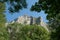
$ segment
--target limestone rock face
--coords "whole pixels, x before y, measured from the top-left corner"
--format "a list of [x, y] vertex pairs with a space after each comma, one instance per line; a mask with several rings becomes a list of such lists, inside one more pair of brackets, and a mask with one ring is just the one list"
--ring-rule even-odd
[[28, 24], [26, 25], [30, 24], [30, 20], [31, 18], [29, 16], [25, 15], [24, 16], [20, 16], [17, 20], [16, 22], [19, 23], [24, 24]]
[[29, 25], [35, 24], [43, 26], [46, 26], [46, 24], [41, 17], [35, 18], [31, 16], [25, 15], [18, 17], [16, 21], [18, 23]]
[[42, 18], [39, 20], [41, 20], [40, 25], [46, 29], [48, 31], [49, 31], [47, 27], [48, 25], [44, 22]]
[[17, 19], [12, 22], [13, 24], [14, 22], [19, 23], [25, 25], [31, 25], [36, 24], [36, 25], [44, 27], [48, 32], [47, 24], [43, 21], [44, 20], [40, 17], [36, 18], [31, 16], [25, 15], [18, 17]]

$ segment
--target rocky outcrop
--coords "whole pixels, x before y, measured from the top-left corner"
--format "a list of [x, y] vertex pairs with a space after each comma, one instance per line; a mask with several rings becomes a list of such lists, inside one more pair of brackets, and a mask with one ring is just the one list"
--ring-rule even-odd
[[17, 19], [12, 22], [12, 23], [15, 22], [26, 25], [31, 25], [35, 24], [43, 27], [47, 30], [48, 30], [47, 25], [43, 20], [42, 17], [40, 17], [36, 18], [31, 16], [25, 15], [18, 17]]
[[37, 24], [37, 25], [46, 26], [46, 24], [41, 17], [36, 18], [31, 16], [25, 15], [18, 17], [16, 21], [15, 22], [28, 25]]

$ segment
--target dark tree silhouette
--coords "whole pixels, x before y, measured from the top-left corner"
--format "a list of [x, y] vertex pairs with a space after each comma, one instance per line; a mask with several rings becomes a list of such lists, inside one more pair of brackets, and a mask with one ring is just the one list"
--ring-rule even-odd
[[18, 12], [20, 10], [18, 9], [27, 8], [27, 5], [26, 0], [0, 0], [0, 2], [7, 2], [9, 6], [10, 4], [10, 7], [8, 8], [10, 12]]
[[[31, 10], [34, 11], [32, 10], [39, 12], [42, 10], [46, 11], [44, 12], [48, 14], [48, 19], [50, 19], [56, 17], [58, 17], [56, 16], [60, 14], [60, 0], [39, 0], [39, 1], [35, 3], [36, 4], [32, 6]], [[58, 18], [60, 18], [59, 16]]]
[[[53, 24], [54, 22], [51, 21], [53, 21], [57, 22], [58, 21], [60, 25], [60, 0], [39, 0], [39, 1], [35, 3], [36, 4], [31, 7], [31, 11], [35, 11], [40, 12], [42, 10], [44, 10], [47, 15], [48, 13], [47, 18], [49, 21], [50, 22]], [[56, 24], [54, 24], [54, 25], [55, 25]]]
[[[60, 30], [60, 0], [39, 0], [38, 2], [35, 3], [35, 5], [32, 6], [31, 8], [31, 11], [37, 11], [37, 12], [40, 12], [42, 10], [45, 11], [46, 14], [49, 14], [47, 15], [47, 18], [49, 20], [49, 26], [52, 27], [52, 29], [56, 29], [55, 35], [54, 35], [54, 33], [51, 34], [54, 35], [53, 37], [55, 38], [51, 40], [57, 40], [60, 39], [59, 37], [60, 37], [60, 34], [59, 34], [60, 33], [59, 30]], [[57, 30], [58, 30], [58, 31]], [[58, 34], [58, 35], [57, 35]], [[56, 35], [56, 36], [55, 36]]]

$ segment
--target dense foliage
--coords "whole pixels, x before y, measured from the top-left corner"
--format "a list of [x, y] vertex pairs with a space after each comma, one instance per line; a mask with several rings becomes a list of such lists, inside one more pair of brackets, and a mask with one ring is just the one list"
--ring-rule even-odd
[[[50, 19], [58, 16], [56, 15], [59, 15], [60, 13], [60, 0], [39, 0], [39, 1], [35, 3], [36, 4], [32, 6], [31, 10], [37, 11], [40, 12], [42, 10], [46, 11], [44, 12], [48, 14], [48, 19]], [[58, 17], [59, 18], [60, 18], [60, 16]]]
[[0, 27], [0, 40], [9, 40], [9, 34], [6, 27]]
[[[52, 37], [53, 35], [52, 40], [59, 40], [60, 38], [59, 39], [60, 35], [59, 32], [60, 34], [59, 29], [60, 31], [60, 0], [39, 0], [39, 1], [35, 3], [36, 4], [32, 6], [31, 10], [34, 11], [40, 12], [41, 10], [45, 11], [45, 12], [47, 15], [48, 13], [47, 18], [49, 21], [49, 25], [54, 32], [52, 32]], [[58, 30], [58, 31], [57, 32], [57, 30]]]
[[27, 8], [27, 5], [26, 0], [0, 0], [0, 2], [4, 3], [5, 1], [9, 6], [8, 10], [11, 12], [18, 12], [20, 10], [18, 9]]
[[[37, 12], [40, 12], [42, 10], [45, 11], [46, 14], [49, 14], [47, 15], [47, 18], [49, 20], [49, 23], [52, 28], [55, 28], [60, 25], [60, 0], [40, 0], [39, 1], [35, 3], [35, 5], [33, 5], [31, 9], [32, 11], [37, 11]], [[56, 26], [56, 25], [58, 25]], [[58, 24], [57, 23], [58, 23]]]
[[53, 30], [51, 33], [51, 40], [60, 40], [60, 27], [56, 28], [56, 30]]
[[3, 24], [6, 22], [4, 12], [5, 8], [5, 4], [0, 2], [0, 27], [5, 25]]
[[[8, 25], [7, 29], [5, 28], [1, 28], [4, 29], [4, 31], [1, 32], [0, 30], [0, 39], [2, 40], [49, 40], [50, 39], [49, 36], [49, 32], [47, 32], [47, 30], [40, 26], [28, 25], [24, 25], [13, 23], [15, 24], [12, 24]], [[10, 33], [9, 31], [10, 28]], [[5, 30], [5, 29], [6, 29], [7, 30]], [[3, 38], [4, 39], [2, 39], [2, 38]]]

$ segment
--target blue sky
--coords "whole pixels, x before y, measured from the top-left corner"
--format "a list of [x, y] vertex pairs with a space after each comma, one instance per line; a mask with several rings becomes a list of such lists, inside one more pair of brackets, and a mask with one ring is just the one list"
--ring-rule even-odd
[[[44, 22], [47, 22], [46, 17], [47, 14], [44, 13], [44, 11], [39, 12], [39, 13], [34, 11], [30, 11], [31, 6], [35, 4], [35, 2], [39, 1], [37, 0], [27, 0], [27, 6], [28, 4], [27, 8], [20, 10], [20, 12], [15, 13], [11, 15], [6, 8], [6, 13], [5, 13], [7, 21], [8, 22], [12, 21], [20, 16], [24, 15], [25, 14], [29, 15], [30, 16], [37, 17], [41, 16], [43, 18]], [[8, 7], [10, 5], [7, 5], [7, 9]]]

